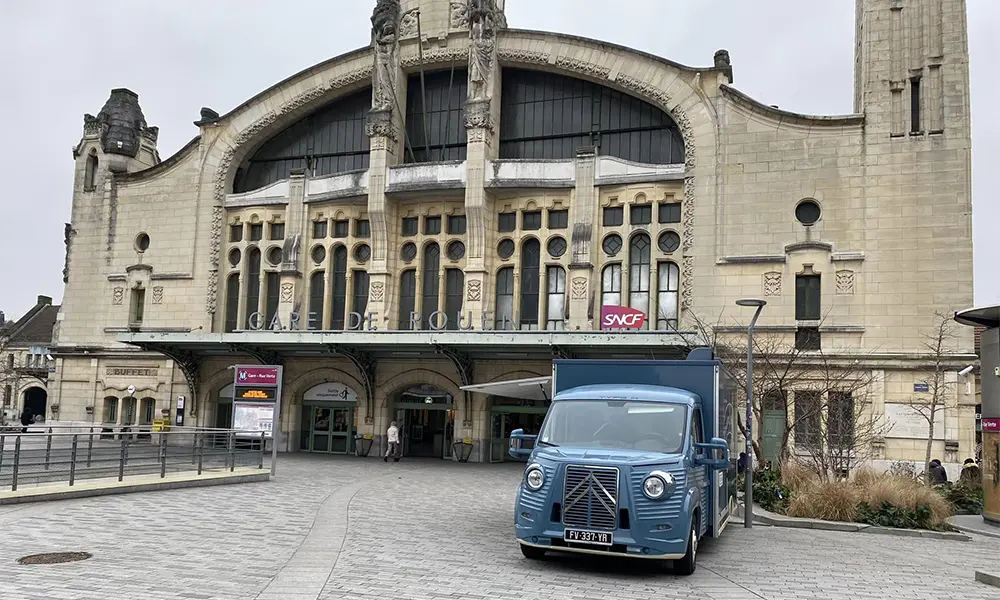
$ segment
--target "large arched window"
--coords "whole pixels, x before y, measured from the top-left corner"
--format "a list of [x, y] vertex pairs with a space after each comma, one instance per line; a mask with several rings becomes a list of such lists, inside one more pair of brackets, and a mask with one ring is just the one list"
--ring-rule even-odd
[[345, 246], [338, 245], [332, 254], [332, 275], [331, 284], [332, 306], [332, 317], [331, 330], [342, 330], [345, 326], [345, 318], [347, 299], [347, 250]]
[[321, 330], [323, 326], [324, 294], [325, 294], [325, 272], [320, 270], [313, 273], [310, 279], [309, 304], [309, 310], [306, 316], [306, 327], [310, 330]]
[[[440, 262], [440, 247], [436, 242], [425, 245], [422, 269], [422, 291], [421, 314], [421, 328], [430, 329], [429, 325], [433, 313], [438, 311], [440, 278], [439, 274]], [[440, 325], [440, 319], [435, 319], [435, 325]]]
[[580, 146], [596, 145], [599, 154], [643, 163], [664, 164], [684, 163], [683, 138], [677, 126], [667, 114], [658, 108], [637, 98], [590, 82], [545, 72], [517, 69], [503, 69], [499, 157], [510, 159], [572, 159]]
[[[445, 282], [446, 286], [445, 313], [447, 316], [447, 329], [452, 330], [459, 330], [459, 319], [461, 314], [463, 303], [464, 277], [464, 273], [461, 269], [449, 268], [446, 272]], [[468, 327], [468, 322], [463, 324]]]
[[[251, 316], [259, 312], [260, 290], [261, 256], [261, 251], [257, 248], [253, 248], [248, 252], [247, 267], [247, 303], [246, 312], [248, 321]], [[254, 327], [258, 327], [263, 321], [262, 316], [259, 316], [252, 321]]]
[[365, 132], [365, 117], [371, 106], [371, 89], [369, 88], [346, 97], [340, 98], [287, 128], [266, 142], [238, 169], [234, 183], [234, 192], [238, 193], [257, 189], [289, 177], [293, 169], [308, 168], [315, 177], [352, 170], [367, 168], [369, 163], [369, 139]]
[[416, 294], [416, 271], [412, 269], [403, 272], [400, 277], [400, 295], [399, 316], [398, 329], [403, 330], [411, 330], [411, 313], [415, 310]]
[[537, 239], [529, 238], [522, 243], [521, 258], [521, 289], [519, 323], [520, 329], [532, 330], [538, 329], [539, 317], [540, 269], [540, 243]]
[[615, 306], [621, 306], [621, 265], [617, 263], [605, 266], [602, 272], [602, 293], [601, 297], [602, 305]]
[[679, 273], [678, 266], [672, 262], [661, 262], [658, 266], [657, 330], [672, 330], [677, 328], [678, 322], [678, 307]]
[[[629, 275], [628, 279], [629, 289], [629, 306], [634, 309], [639, 310], [648, 315], [650, 295], [650, 252], [651, 248], [649, 235], [642, 233], [632, 237], [629, 248]], [[643, 328], [648, 328], [648, 319], [643, 323]]]
[[[353, 297], [351, 311], [364, 317], [366, 311], [369, 294], [370, 279], [367, 271], [363, 270], [353, 270], [352, 277]], [[357, 327], [358, 323], [355, 322], [350, 325]]]
[[499, 330], [503, 330], [512, 328], [514, 323], [514, 268], [511, 266], [500, 269], [497, 274], [496, 297], [496, 308], [495, 329]]
[[547, 312], [546, 329], [551, 330], [562, 330], [564, 327], [566, 303], [566, 271], [560, 266], [548, 266], [547, 271]]
[[277, 313], [278, 309], [280, 293], [280, 274], [277, 272], [268, 272], [265, 277], [266, 291], [265, 312], [266, 320], [264, 324], [265, 328], [270, 328]]
[[225, 333], [234, 332], [239, 326], [239, 321], [238, 317], [239, 311], [239, 291], [240, 285], [238, 273], [233, 273], [227, 278], [226, 293]]
[[405, 148], [405, 163], [451, 160], [464, 160], [466, 156], [467, 133], [464, 125], [463, 114], [467, 93], [467, 70], [458, 68], [425, 73], [422, 82], [419, 73], [408, 77], [406, 104], [406, 131], [410, 148]]

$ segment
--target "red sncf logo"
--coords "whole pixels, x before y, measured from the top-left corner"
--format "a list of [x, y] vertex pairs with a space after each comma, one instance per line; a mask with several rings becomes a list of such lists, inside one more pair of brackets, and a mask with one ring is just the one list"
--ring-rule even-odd
[[637, 329], [642, 327], [647, 316], [641, 311], [629, 307], [605, 305], [601, 309], [601, 329]]

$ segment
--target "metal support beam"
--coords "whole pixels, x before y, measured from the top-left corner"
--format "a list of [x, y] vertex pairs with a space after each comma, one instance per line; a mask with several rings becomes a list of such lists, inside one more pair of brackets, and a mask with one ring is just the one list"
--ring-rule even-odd
[[327, 347], [331, 354], [348, 359], [354, 366], [358, 372], [365, 389], [366, 411], [365, 424], [374, 424], [375, 396], [375, 386], [377, 366], [377, 361], [371, 353], [348, 347], [340, 347], [329, 343]]
[[241, 344], [237, 346], [244, 353], [250, 356], [262, 364], [267, 365], [284, 366], [284, 360], [279, 354], [270, 350], [257, 346], [245, 344]]
[[[200, 373], [200, 361], [196, 354], [191, 352], [170, 347], [163, 347], [155, 345], [146, 346], [141, 346], [145, 350], [157, 352], [164, 355], [172, 360], [180, 369], [185, 378], [191, 396], [190, 408], [190, 416], [196, 417], [198, 413], [198, 388]], [[173, 404], [173, 398], [170, 403]]]
[[571, 359], [575, 358], [573, 353], [569, 350], [563, 347], [554, 345], [555, 346], [551, 346], [551, 350], [553, 358], [564, 359]]
[[[474, 371], [474, 362], [469, 355], [465, 353], [446, 346], [439, 345], [435, 345], [435, 349], [436, 353], [446, 356], [454, 365], [458, 373], [463, 387], [473, 385]], [[463, 424], [465, 426], [469, 426], [473, 423], [471, 417], [472, 411], [472, 396], [470, 391], [463, 390], [465, 405]]]

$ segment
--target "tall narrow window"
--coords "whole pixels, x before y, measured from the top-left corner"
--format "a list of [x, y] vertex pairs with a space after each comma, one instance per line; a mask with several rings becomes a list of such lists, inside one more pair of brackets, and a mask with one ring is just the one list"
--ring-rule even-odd
[[280, 291], [280, 274], [276, 272], [268, 272], [266, 275], [266, 307], [265, 311], [266, 319], [264, 323], [265, 328], [270, 329], [278, 310]]
[[284, 238], [285, 225], [282, 223], [271, 223], [269, 229], [269, 240], [283, 240]]
[[505, 267], [500, 269], [497, 275], [496, 296], [496, 316], [495, 329], [499, 330], [510, 329], [514, 321], [514, 271], [513, 267]]
[[332, 255], [332, 278], [331, 282], [332, 304], [332, 315], [331, 330], [344, 330], [345, 322], [347, 284], [346, 280], [347, 272], [347, 250], [345, 246], [341, 245], [336, 247]]
[[84, 187], [84, 191], [93, 191], [96, 187], [96, 176], [98, 169], [98, 158], [95, 152], [89, 155], [86, 162]]
[[132, 425], [136, 423], [137, 407], [137, 399], [133, 397], [127, 397], [123, 399], [122, 424], [125, 425]]
[[[649, 309], [650, 283], [650, 237], [645, 234], [640, 234], [633, 237], [630, 243], [629, 256], [629, 306], [634, 309], [639, 310], [648, 315]], [[648, 319], [643, 323], [643, 328], [648, 328]]]
[[144, 316], [144, 309], [145, 291], [142, 287], [132, 288], [131, 295], [131, 305], [130, 326], [139, 326], [142, 324]]
[[407, 270], [402, 273], [400, 277], [400, 299], [398, 329], [403, 330], [410, 330], [410, 317], [415, 308], [416, 288], [416, 270]]
[[821, 319], [821, 280], [820, 275], [814, 274], [809, 275], [796, 275], [796, 320], [817, 320]]
[[617, 306], [621, 305], [621, 264], [611, 264], [604, 268], [602, 274], [602, 305]]
[[318, 271], [313, 273], [310, 279], [309, 306], [309, 311], [306, 317], [305, 327], [309, 330], [319, 330], [323, 328], [323, 310], [325, 290], [325, 275], [324, 271]]
[[146, 397], [141, 400], [141, 424], [152, 424], [155, 417], [155, 399]]
[[225, 332], [229, 333], [235, 331], [238, 327], [239, 295], [239, 274], [233, 273], [227, 279], [226, 299]]
[[536, 239], [527, 239], [522, 246], [521, 257], [521, 290], [519, 324], [520, 329], [534, 330], [538, 329], [539, 321], [540, 265], [540, 242]]
[[230, 229], [229, 242], [236, 243], [242, 241], [243, 237], [243, 230], [244, 228], [242, 224], [234, 224], [230, 225]]
[[921, 103], [921, 80], [918, 76], [910, 80], [911, 90], [911, 133], [919, 133], [922, 131], [921, 124], [921, 115], [920, 111]]
[[[439, 273], [440, 263], [440, 249], [437, 243], [432, 243], [425, 246], [422, 268], [422, 285], [421, 328], [430, 330], [431, 315], [438, 310], [439, 302], [439, 291], [440, 277]], [[435, 317], [435, 325], [440, 324], [439, 320]]]
[[663, 262], [658, 265], [658, 292], [656, 329], [661, 330], [675, 330], [678, 325], [678, 306], [679, 272], [678, 266], [671, 262]]
[[854, 402], [850, 391], [831, 391], [828, 395], [827, 439], [829, 448], [835, 458], [847, 459], [854, 448], [855, 434]]
[[459, 319], [462, 309], [463, 302], [464, 274], [462, 270], [458, 269], [446, 269], [446, 286], [445, 313], [447, 316], [447, 329], [452, 330], [459, 330]]
[[821, 397], [819, 392], [813, 391], [796, 391], [794, 397], [794, 416], [795, 422], [794, 429], [796, 445], [804, 449], [815, 449], [821, 446]]
[[248, 329], [251, 322], [254, 326], [258, 326], [262, 321], [259, 316], [256, 318], [250, 318], [259, 311], [260, 289], [261, 255], [259, 248], [252, 248], [248, 254], [247, 265], [247, 299], [246, 312], [248, 323]]
[[109, 396], [104, 398], [103, 415], [103, 423], [117, 423], [118, 415], [118, 398], [113, 396]]
[[547, 268], [547, 309], [546, 330], [560, 330], [564, 329], [566, 298], [566, 274], [563, 268], [559, 266], [551, 266]]
[[[353, 283], [353, 291], [352, 312], [364, 316], [366, 311], [369, 294], [369, 274], [363, 270], [354, 270], [352, 275]], [[357, 325], [357, 323], [352, 323], [352, 325]]]
[[251, 223], [249, 227], [249, 241], [258, 241], [262, 240], [263, 236], [263, 223]]

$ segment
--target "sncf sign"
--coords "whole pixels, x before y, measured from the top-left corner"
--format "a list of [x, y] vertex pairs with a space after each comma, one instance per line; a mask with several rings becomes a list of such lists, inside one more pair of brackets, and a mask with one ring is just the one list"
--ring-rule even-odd
[[601, 329], [640, 329], [645, 322], [646, 316], [644, 312], [629, 307], [608, 305], [601, 306]]

